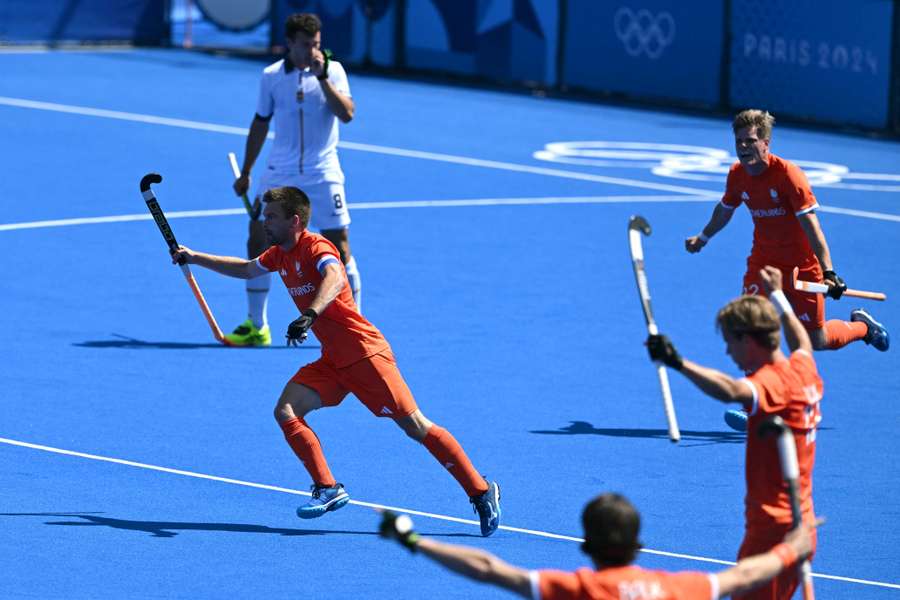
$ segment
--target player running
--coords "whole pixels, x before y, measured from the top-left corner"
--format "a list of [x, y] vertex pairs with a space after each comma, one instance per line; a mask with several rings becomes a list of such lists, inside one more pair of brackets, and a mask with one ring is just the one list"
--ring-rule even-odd
[[[817, 201], [802, 170], [792, 163], [769, 152], [774, 117], [765, 111], [751, 109], [738, 113], [732, 123], [738, 160], [730, 169], [723, 198], [716, 206], [709, 221], [700, 234], [686, 238], [685, 245], [688, 252], [697, 254], [730, 220], [736, 207], [743, 203], [750, 211], [754, 225], [753, 243], [743, 282], [743, 294], [757, 295], [762, 291], [759, 271], [765, 265], [772, 265], [781, 270], [785, 281], [790, 281], [793, 268], [799, 267], [799, 280], [824, 282], [830, 286], [829, 296], [838, 300], [847, 287], [835, 271], [828, 246], [816, 214]], [[881, 351], [889, 349], [889, 335], [885, 327], [863, 309], [852, 310], [849, 321], [835, 320], [825, 321], [824, 295], [798, 292], [789, 286], [785, 294], [808, 332], [815, 350], [835, 350], [859, 339]]]
[[[705, 393], [720, 401], [740, 403], [749, 415], [749, 431], [757, 431], [759, 424], [771, 415], [779, 415], [792, 430], [797, 449], [799, 468], [799, 492], [803, 522], [813, 524], [812, 475], [815, 458], [817, 425], [821, 419], [819, 406], [824, 385], [818, 374], [809, 337], [782, 290], [781, 270], [766, 265], [757, 276], [769, 298], [745, 295], [727, 304], [717, 314], [717, 325], [724, 337], [728, 353], [740, 369], [749, 374], [737, 381], [726, 374], [682, 358], [665, 335], [650, 335], [647, 342], [650, 357], [683, 374]], [[781, 475], [780, 461], [776, 445], [755, 435], [748, 435], [746, 445], [745, 535], [737, 557], [744, 558], [766, 550], [781, 540], [792, 527], [791, 505]], [[768, 584], [747, 594], [734, 597], [748, 600], [788, 600], [798, 585], [797, 569], [788, 569]], [[779, 320], [791, 353], [787, 358], [780, 349]], [[816, 539], [813, 533], [811, 556], [815, 550]]]
[[380, 530], [382, 536], [396, 539], [404, 546], [470, 579], [503, 588], [525, 598], [537, 600], [635, 600], [642, 599], [665, 600], [703, 600], [716, 599], [747, 591], [781, 573], [796, 569], [797, 563], [811, 552], [813, 528], [806, 524], [788, 533], [780, 543], [773, 544], [757, 555], [740, 560], [737, 565], [717, 573], [687, 572], [674, 573], [644, 569], [632, 564], [641, 546], [639, 541], [640, 515], [627, 499], [617, 494], [608, 493], [597, 497], [586, 506], [582, 515], [585, 539], [581, 549], [592, 559], [595, 569], [583, 568], [573, 573], [549, 570], [526, 570], [509, 564], [482, 550], [439, 542], [433, 539], [420, 537], [413, 529], [409, 517], [388, 512], [383, 514]]
[[264, 227], [272, 246], [254, 260], [207, 254], [181, 247], [172, 255], [175, 263], [179, 258], [229, 276], [247, 279], [273, 271], [278, 272], [302, 315], [288, 326], [287, 339], [290, 344], [301, 343], [311, 328], [322, 345], [322, 357], [301, 368], [286, 385], [275, 407], [275, 415], [288, 443], [313, 479], [311, 501], [297, 509], [298, 516], [305, 519], [318, 517], [347, 505], [349, 497], [342, 484], [337, 482], [327, 464], [318, 438], [304, 419], [312, 410], [339, 405], [348, 393], [352, 393], [377, 417], [390, 417], [410, 437], [419, 442], [446, 468], [468, 495], [480, 519], [482, 536], [489, 536], [498, 528], [500, 517], [500, 491], [497, 483], [486, 481], [473, 466], [463, 449], [450, 432], [427, 419], [418, 407], [398, 369], [389, 344], [379, 331], [357, 311], [336, 247], [324, 237], [307, 230], [310, 214], [310, 199], [296, 187], [279, 187], [265, 192]]

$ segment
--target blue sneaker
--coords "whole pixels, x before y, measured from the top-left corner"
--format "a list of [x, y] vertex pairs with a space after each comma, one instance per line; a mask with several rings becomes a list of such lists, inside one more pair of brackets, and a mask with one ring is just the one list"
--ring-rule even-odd
[[342, 483], [337, 483], [333, 486], [329, 487], [316, 484], [311, 486], [312, 496], [310, 500], [306, 505], [302, 506], [297, 509], [297, 515], [302, 519], [310, 519], [319, 517], [330, 511], [335, 511], [347, 504], [350, 499], [349, 495], [344, 489]]
[[733, 429], [740, 432], [746, 432], [747, 430], [748, 414], [742, 410], [731, 409], [726, 411], [724, 414], [724, 421]]
[[493, 534], [499, 526], [501, 512], [500, 505], [500, 488], [496, 482], [490, 482], [488, 490], [479, 496], [471, 497], [470, 500], [479, 516], [482, 536], [487, 537]]
[[864, 339], [865, 343], [873, 346], [878, 350], [883, 352], [888, 350], [890, 343], [889, 333], [883, 325], [875, 320], [872, 316], [863, 309], [856, 309], [851, 312], [851, 321], [860, 321], [866, 324], [868, 331]]

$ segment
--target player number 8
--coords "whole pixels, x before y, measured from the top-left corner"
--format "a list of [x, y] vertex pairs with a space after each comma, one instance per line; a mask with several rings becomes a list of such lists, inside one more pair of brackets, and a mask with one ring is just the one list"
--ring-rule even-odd
[[341, 194], [338, 193], [333, 195], [334, 206], [336, 210], [338, 210], [342, 209], [344, 205], [342, 199]]

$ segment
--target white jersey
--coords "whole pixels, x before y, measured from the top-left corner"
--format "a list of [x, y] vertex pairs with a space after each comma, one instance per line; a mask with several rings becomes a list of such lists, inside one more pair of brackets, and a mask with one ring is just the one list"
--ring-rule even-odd
[[[268, 169], [285, 174], [300, 175], [311, 183], [326, 181], [344, 183], [344, 176], [339, 163], [337, 151], [339, 120], [329, 108], [319, 82], [309, 69], [298, 69], [287, 59], [282, 59], [264, 69], [260, 84], [260, 90], [256, 113], [259, 118], [268, 119], [274, 115], [275, 140], [268, 157]], [[330, 60], [328, 68], [328, 80], [341, 93], [350, 97], [349, 84], [345, 70], [339, 62]]]

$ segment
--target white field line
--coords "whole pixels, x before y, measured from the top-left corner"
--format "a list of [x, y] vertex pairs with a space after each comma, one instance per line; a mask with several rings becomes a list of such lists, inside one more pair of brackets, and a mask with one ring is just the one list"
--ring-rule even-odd
[[[498, 198], [476, 199], [367, 202], [356, 203], [352, 205], [353, 210], [366, 210], [420, 208], [469, 207], [492, 206], [521, 206], [567, 204], [655, 203], [678, 202], [712, 202], [716, 199], [704, 196], [659, 195], [614, 196], [555, 197], [521, 198]], [[40, 228], [152, 220], [148, 213], [50, 220], [0, 224], [0, 231], [7, 231]], [[244, 215], [246, 210], [239, 208], [218, 209], [166, 212], [168, 219]], [[824, 206], [819, 206], [820, 211], [885, 221], [900, 222], [900, 215], [873, 212]]]
[[[519, 172], [620, 185], [624, 186], [701, 196], [719, 197], [718, 193], [709, 190], [648, 182], [632, 179], [620, 178], [505, 162], [479, 159], [447, 154], [418, 151], [377, 145], [348, 142], [340, 142], [340, 148], [384, 154]], [[122, 120], [244, 136], [249, 132], [246, 128], [142, 114], [0, 96], [0, 105]]]
[[[128, 460], [85, 453], [0, 437], [0, 443], [52, 453], [116, 464], [171, 474], [265, 490], [310, 497], [310, 492], [211, 475], [196, 472], [153, 465]], [[349, 504], [380, 510], [390, 510], [440, 520], [473, 525], [479, 525], [477, 521], [393, 506], [361, 501], [351, 500]], [[583, 542], [582, 538], [530, 529], [501, 525], [499, 528], [507, 531], [566, 541]], [[733, 566], [735, 562], [691, 555], [648, 549], [640, 550], [649, 554]], [[896, 584], [855, 578], [814, 573], [814, 577], [859, 584], [896, 589], [900, 589], [900, 584]]]
[[[574, 204], [593, 204], [649, 202], [709, 202], [713, 200], [706, 197], [642, 195], [644, 196], [602, 196], [568, 197], [514, 198], [444, 200], [400, 201], [355, 203], [351, 206], [354, 210], [451, 207]], [[89, 217], [0, 224], [0, 231], [80, 225], [152, 220], [152, 216], [148, 213], [95, 217]], [[220, 209], [166, 212], [166, 217], [170, 219], [241, 215], [247, 213], [243, 208]]]

